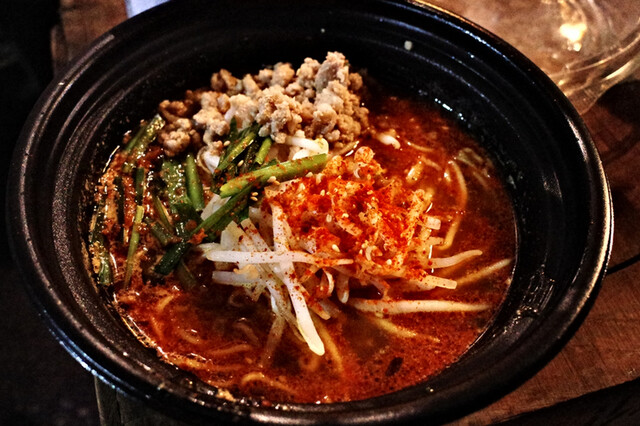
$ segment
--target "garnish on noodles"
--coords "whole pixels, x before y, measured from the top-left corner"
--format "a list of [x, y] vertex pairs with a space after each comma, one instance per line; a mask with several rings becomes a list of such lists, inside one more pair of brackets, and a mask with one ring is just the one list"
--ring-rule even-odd
[[510, 203], [489, 159], [468, 135], [433, 107], [388, 94], [377, 86], [368, 89], [341, 53], [330, 52], [322, 63], [307, 57], [297, 70], [283, 62], [238, 79], [224, 69], [212, 75], [210, 87], [186, 92], [184, 99], [159, 103], [158, 114], [141, 126], [113, 156], [97, 186], [89, 245], [96, 282], [108, 289], [120, 314], [139, 339], [166, 360], [218, 388], [221, 397], [249, 396], [264, 402], [329, 402], [355, 400], [383, 394], [423, 381], [456, 360], [487, 326], [503, 298], [510, 281], [514, 252], [514, 227]]

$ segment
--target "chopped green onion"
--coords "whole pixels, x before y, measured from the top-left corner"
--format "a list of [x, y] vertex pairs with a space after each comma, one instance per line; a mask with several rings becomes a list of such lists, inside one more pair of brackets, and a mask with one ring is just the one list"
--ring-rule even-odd
[[188, 154], [185, 161], [186, 181], [188, 197], [189, 197], [193, 206], [196, 211], [200, 211], [205, 207], [202, 183], [199, 176], [195, 160], [192, 154]]
[[135, 201], [137, 205], [142, 205], [143, 203], [145, 189], [145, 185], [146, 173], [144, 167], [139, 167], [135, 169], [135, 179], [134, 183], [136, 196], [135, 197]]
[[263, 140], [263, 141], [256, 155], [255, 160], [254, 160], [256, 164], [261, 165], [263, 164], [270, 149], [272, 145], [272, 140], [268, 137]]
[[165, 183], [170, 209], [173, 214], [177, 214], [176, 206], [180, 204], [187, 204], [191, 205], [191, 201], [187, 193], [185, 174], [181, 164], [173, 160], [164, 160], [161, 167], [161, 178]]
[[139, 141], [143, 136], [145, 132], [146, 128], [146, 126], [141, 126], [138, 131], [135, 135], [126, 145], [123, 150], [124, 151], [122, 152], [127, 154], [131, 152], [133, 148]]
[[126, 262], [124, 284], [125, 289], [129, 287], [135, 264], [135, 257], [140, 237], [139, 230], [144, 214], [144, 207], [140, 205], [136, 206], [136, 211], [131, 236], [129, 240], [129, 247]]
[[166, 210], [159, 197], [153, 193], [152, 198], [153, 205], [156, 212], [161, 223], [168, 232], [173, 233], [174, 228], [169, 219]]
[[239, 223], [248, 217], [248, 197], [246, 196], [240, 198], [237, 204], [231, 209], [229, 213], [221, 218], [207, 230], [208, 237], [205, 239], [208, 241], [213, 242], [218, 235], [224, 230], [231, 221]]
[[192, 245], [187, 241], [183, 240], [175, 244], [168, 249], [163, 256], [154, 269], [156, 273], [163, 275], [168, 275], [172, 271], [173, 271], [184, 255], [190, 249]]
[[[225, 220], [231, 220], [235, 209], [240, 205], [247, 202], [247, 196], [253, 187], [249, 186], [229, 199], [226, 203], [203, 221], [192, 231], [186, 235], [186, 229], [182, 235], [177, 229], [178, 235], [182, 236], [183, 240], [175, 244], [168, 249], [155, 267], [155, 272], [164, 275], [168, 274], [175, 269], [178, 263], [193, 245], [186, 239], [195, 235], [202, 230], [206, 232], [217, 231]], [[230, 222], [226, 222], [225, 227]]]
[[230, 122], [230, 130], [228, 136], [228, 140], [233, 141], [235, 141], [238, 137], [237, 121], [235, 117], [233, 117]]
[[176, 267], [176, 274], [184, 290], [189, 290], [197, 285], [197, 280], [182, 259], [180, 260]]
[[224, 156], [216, 168], [215, 173], [219, 174], [226, 170], [231, 163], [251, 144], [256, 140], [257, 134], [257, 126], [253, 126], [242, 132], [245, 133], [241, 138], [233, 142], [228, 146]]
[[109, 286], [113, 282], [112, 269], [111, 271], [110, 259], [108, 251], [102, 245], [102, 250], [99, 251], [98, 254], [100, 262], [100, 265], [98, 273], [98, 284], [104, 286]]
[[128, 156], [123, 166], [123, 173], [130, 173], [136, 165], [138, 161], [144, 154], [149, 144], [154, 141], [159, 131], [164, 127], [165, 123], [164, 119], [156, 114], [147, 125], [143, 127], [129, 143], [125, 148], [125, 152], [128, 152]]
[[298, 160], [293, 160], [260, 168], [230, 180], [220, 188], [220, 196], [223, 198], [236, 194], [248, 186], [263, 186], [272, 178], [278, 181], [284, 181], [303, 176], [310, 172], [316, 173], [323, 169], [327, 161], [327, 154], [319, 154], [310, 157], [306, 157]]
[[243, 174], [248, 172], [252, 169], [255, 162], [255, 157], [261, 145], [256, 143], [252, 143], [246, 150], [244, 157], [241, 162], [238, 162], [239, 165], [238, 170], [238, 174]]
[[212, 214], [205, 219], [193, 230], [192, 235], [194, 235], [202, 229], [206, 232], [208, 232], [221, 220], [228, 215], [240, 204], [245, 200], [249, 193], [253, 188], [249, 185], [242, 189], [228, 200], [228, 201]]
[[167, 232], [165, 228], [161, 223], [155, 222], [148, 218], [145, 218], [145, 223], [148, 225], [151, 232], [158, 241], [160, 245], [164, 247], [171, 243], [175, 238], [175, 236]]
[[172, 208], [179, 217], [179, 221], [185, 223], [191, 220], [198, 224], [202, 221], [201, 217], [196, 211], [190, 203], [180, 203], [176, 204], [172, 204]]
[[111, 284], [113, 280], [109, 253], [104, 244], [104, 237], [101, 232], [103, 228], [105, 215], [104, 204], [101, 204], [97, 213], [96, 213], [94, 225], [91, 233], [90, 242], [93, 247], [94, 252], [99, 262], [98, 273], [98, 285], [107, 286]]

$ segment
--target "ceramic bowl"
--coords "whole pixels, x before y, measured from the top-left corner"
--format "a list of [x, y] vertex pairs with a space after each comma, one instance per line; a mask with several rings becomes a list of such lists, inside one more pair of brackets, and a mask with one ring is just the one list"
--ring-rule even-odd
[[[236, 421], [287, 424], [373, 424], [397, 421], [447, 421], [478, 409], [517, 387], [550, 360], [575, 331], [594, 299], [605, 270], [612, 238], [612, 211], [608, 186], [596, 149], [578, 114], [557, 87], [532, 63], [507, 44], [474, 25], [438, 10], [398, 1], [285, 0], [277, 2], [188, 0], [169, 2], [126, 21], [100, 38], [46, 89], [26, 123], [10, 171], [8, 214], [13, 253], [28, 289], [56, 337], [85, 368], [128, 395], [186, 422], [223, 424]], [[424, 383], [373, 399], [324, 405], [291, 404], [262, 407], [246, 401], [231, 402], [217, 398], [211, 388], [164, 362], [135, 339], [97, 289], [86, 267], [87, 217], [94, 182], [122, 134], [142, 118], [151, 116], [160, 100], [180, 97], [185, 89], [206, 86], [212, 72], [222, 67], [239, 74], [281, 61], [299, 63], [305, 56], [322, 57], [330, 50], [338, 50], [380, 82], [411, 91], [457, 118], [491, 154], [512, 198], [517, 220], [518, 251], [514, 279], [505, 301], [491, 326], [459, 361]]]

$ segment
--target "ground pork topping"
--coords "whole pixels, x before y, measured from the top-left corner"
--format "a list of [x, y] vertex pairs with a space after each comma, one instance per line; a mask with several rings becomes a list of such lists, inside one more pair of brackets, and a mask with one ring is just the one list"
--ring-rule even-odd
[[226, 121], [230, 122], [230, 120], [235, 118], [238, 128], [242, 129], [250, 125], [255, 119], [259, 105], [256, 100], [246, 95], [240, 94], [229, 97], [230, 106], [229, 110], [226, 112], [224, 117]]
[[191, 140], [190, 132], [192, 129], [191, 121], [185, 118], [177, 118], [173, 124], [168, 126], [171, 130], [161, 133], [159, 137], [167, 155], [171, 156], [175, 152], [179, 152], [185, 149], [190, 144]]
[[302, 120], [300, 115], [301, 107], [300, 103], [285, 94], [282, 86], [276, 85], [268, 88], [262, 91], [262, 95], [259, 100], [259, 110], [255, 118], [259, 124], [263, 125], [259, 132], [259, 136], [265, 136], [272, 135], [276, 143], [284, 143], [288, 135], [293, 135]]
[[[350, 73], [348, 62], [342, 53], [330, 51], [322, 63], [307, 57], [298, 69], [294, 70], [290, 63], [278, 63], [272, 67], [261, 70], [255, 75], [248, 74], [241, 78], [234, 77], [228, 70], [222, 69], [211, 76], [211, 89], [198, 92], [196, 96], [192, 93], [188, 101], [163, 101], [161, 108], [165, 117], [170, 117], [171, 127], [167, 127], [160, 132], [159, 138], [167, 155], [174, 156], [185, 150], [194, 139], [192, 134], [197, 131], [207, 146], [220, 141], [230, 131], [232, 119], [236, 122], [237, 128], [241, 130], [256, 122], [260, 125], [259, 136], [269, 136], [278, 144], [286, 143], [287, 138], [301, 131], [310, 139], [323, 138], [331, 144], [339, 142], [348, 143], [357, 140], [368, 124], [368, 110], [361, 105], [362, 78], [356, 73]], [[191, 120], [189, 128], [185, 123], [176, 125], [177, 118]]]
[[349, 68], [345, 57], [341, 53], [335, 52], [329, 52], [327, 58], [320, 66], [315, 77], [315, 87], [317, 91], [321, 91], [332, 82], [336, 81], [344, 86], [348, 84]]

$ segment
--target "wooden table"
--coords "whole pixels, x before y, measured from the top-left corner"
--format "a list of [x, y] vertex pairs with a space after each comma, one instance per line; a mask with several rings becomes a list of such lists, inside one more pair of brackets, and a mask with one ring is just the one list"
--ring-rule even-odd
[[[456, 422], [456, 424], [486, 424], [510, 421], [520, 424], [535, 424], [542, 422], [556, 424], [601, 424], [615, 422], [619, 424], [640, 423], [640, 316], [640, 208], [640, 190], [636, 170], [640, 153], [640, 71], [633, 77], [611, 89], [583, 116], [600, 152], [610, 181], [615, 213], [615, 235], [609, 270], [597, 300], [581, 328], [558, 355], [544, 368], [519, 388], [493, 404]], [[57, 66], [64, 64], [95, 38], [127, 17], [123, 0], [61, 0], [61, 25], [54, 30], [52, 47], [54, 62]], [[140, 406], [103, 384], [97, 383], [102, 424], [128, 423], [143, 415], [154, 424], [176, 424], [151, 410], [141, 413]]]

